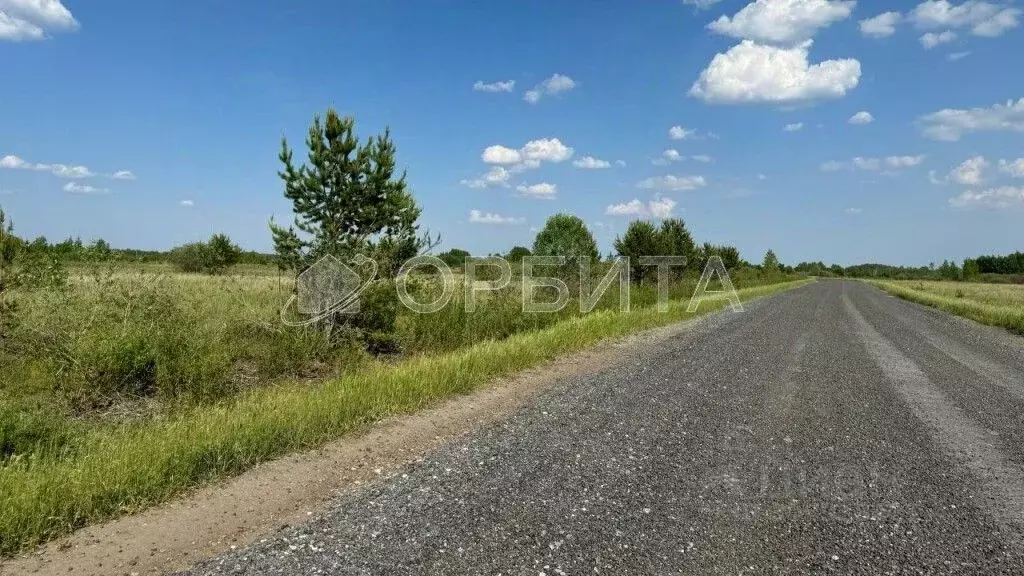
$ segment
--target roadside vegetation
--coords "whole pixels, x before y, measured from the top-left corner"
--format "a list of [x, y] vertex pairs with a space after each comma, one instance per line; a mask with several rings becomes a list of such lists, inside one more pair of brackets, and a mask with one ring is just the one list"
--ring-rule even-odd
[[[687, 318], [686, 305], [709, 258], [720, 257], [744, 300], [796, 286], [807, 277], [793, 272], [770, 251], [759, 266], [745, 262], [735, 247], [696, 243], [681, 219], [634, 223], [615, 244], [618, 255], [683, 255], [689, 264], [673, 273], [667, 312], [657, 313], [658, 287], [644, 267], [631, 270], [631, 311], [619, 311], [619, 286], [614, 281], [588, 315], [579, 310], [580, 264], [591, 270], [591, 288], [615, 263], [601, 255], [583, 220], [568, 214], [552, 215], [531, 246], [515, 246], [503, 255], [514, 266], [510, 285], [481, 294], [475, 310], [467, 310], [461, 274], [454, 298], [436, 314], [414, 314], [399, 304], [394, 285], [403, 260], [438, 247], [439, 238], [417, 228], [420, 209], [395, 164], [395, 150], [387, 132], [360, 143], [352, 120], [330, 112], [309, 127], [309, 163], [296, 166], [287, 142], [282, 142], [280, 177], [296, 218], [291, 225], [269, 224], [275, 254], [244, 252], [223, 234], [162, 253], [114, 248], [104, 241], [27, 239], [19, 237], [9, 217], [0, 210], [0, 555], [8, 555], [92, 522], [142, 509], [207, 481], [237, 473], [269, 458], [320, 444], [387, 415], [415, 410], [447, 395], [464, 393], [492, 379], [609, 338]], [[329, 313], [301, 327], [282, 323], [281, 312], [296, 294], [296, 278], [327, 254], [348, 262], [356, 254], [370, 254], [378, 264], [356, 314]], [[555, 313], [523, 312], [518, 264], [528, 255], [565, 256], [567, 260], [536, 272], [562, 279], [571, 288], [568, 303]], [[472, 262], [478, 280], [496, 279], [499, 267], [486, 265], [488, 257], [453, 248], [438, 256], [458, 272]], [[409, 283], [416, 298], [428, 300], [442, 289], [436, 274], [413, 274]], [[722, 308], [725, 300], [703, 304], [700, 314]], [[540, 290], [540, 299], [558, 295]]]
[[873, 284], [900, 298], [930, 306], [989, 325], [1005, 328], [1020, 335], [1024, 335], [1024, 286], [1013, 284], [1001, 284], [958, 282], [926, 281], [916, 280], [912, 281], [872, 281]]

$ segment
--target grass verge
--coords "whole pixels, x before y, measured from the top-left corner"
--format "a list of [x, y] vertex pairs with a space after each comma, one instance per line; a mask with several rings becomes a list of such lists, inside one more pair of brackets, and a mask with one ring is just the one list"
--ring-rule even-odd
[[988, 325], [1005, 328], [1017, 334], [1024, 335], [1024, 287], [1011, 285], [998, 285], [952, 282], [922, 281], [876, 281], [872, 280], [867, 282], [903, 299], [943, 310]]
[[[662, 314], [649, 307], [626, 312], [604, 311], [567, 320], [545, 329], [513, 335], [501, 341], [488, 341], [448, 354], [418, 357], [395, 365], [374, 364], [368, 368], [313, 387], [290, 386], [256, 389], [229, 402], [195, 408], [167, 419], [90, 432], [73, 454], [57, 457], [26, 455], [0, 468], [0, 555], [7, 556], [85, 525], [146, 508], [210, 480], [237, 474], [256, 464], [295, 450], [311, 448], [386, 416], [415, 411], [444, 396], [466, 393], [486, 382], [544, 362], [559, 355], [581, 349], [601, 341], [723, 309], [725, 301], [705, 302], [697, 314], [686, 313], [686, 301], [673, 301]], [[740, 290], [741, 299], [748, 300], [804, 285], [808, 280]]]

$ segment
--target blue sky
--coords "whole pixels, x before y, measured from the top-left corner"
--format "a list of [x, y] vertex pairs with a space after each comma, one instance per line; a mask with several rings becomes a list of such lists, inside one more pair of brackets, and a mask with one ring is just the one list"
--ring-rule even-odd
[[787, 264], [807, 260], [916, 264], [1024, 248], [1024, 77], [1017, 62], [1024, 49], [1018, 6], [995, 1], [882, 3], [822, 0], [557, 2], [529, 0], [512, 3], [424, 0], [170, 2], [163, 0], [0, 0], [0, 200], [23, 236], [105, 238], [119, 247], [164, 248], [224, 231], [246, 248], [270, 250], [267, 219], [291, 220], [276, 172], [280, 137], [299, 146], [313, 114], [332, 106], [357, 118], [357, 130], [368, 136], [389, 125], [412, 189], [424, 209], [422, 225], [441, 234], [445, 245], [484, 254], [531, 242], [536, 228], [555, 212], [577, 213], [591, 226], [605, 253], [632, 217], [683, 216], [699, 241], [735, 243], [751, 262], [772, 247]]

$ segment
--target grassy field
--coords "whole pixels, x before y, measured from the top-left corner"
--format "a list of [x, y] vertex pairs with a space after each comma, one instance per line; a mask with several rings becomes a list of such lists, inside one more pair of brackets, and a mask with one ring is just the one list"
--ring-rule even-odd
[[1024, 335], [1024, 285], [977, 283], [942, 281], [925, 281], [907, 280], [905, 281], [870, 281], [875, 285], [900, 298], [941, 309], [985, 324], [1005, 328], [1018, 334]]
[[[575, 302], [555, 314], [523, 314], [517, 287], [488, 294], [474, 313], [466, 313], [459, 298], [436, 314], [400, 313], [397, 324], [398, 355], [374, 356], [357, 346], [314, 329], [287, 327], [278, 316], [292, 286], [267, 269], [216, 276], [170, 273], [153, 266], [143, 269], [87, 267], [73, 270], [67, 288], [7, 292], [16, 312], [0, 322], [0, 554], [8, 555], [89, 523], [151, 506], [206, 481], [239, 473], [255, 464], [294, 450], [315, 446], [387, 415], [415, 410], [438, 398], [469, 391], [484, 382], [608, 338], [686, 318], [685, 306], [696, 279], [676, 281], [669, 292], [674, 300], [667, 314], [654, 311], [655, 286], [632, 286], [632, 311], [617, 312], [618, 291], [610, 288], [595, 312], [582, 317]], [[740, 272], [732, 279], [747, 299], [792, 286], [791, 278]], [[701, 313], [723, 306], [719, 303], [705, 306]]]

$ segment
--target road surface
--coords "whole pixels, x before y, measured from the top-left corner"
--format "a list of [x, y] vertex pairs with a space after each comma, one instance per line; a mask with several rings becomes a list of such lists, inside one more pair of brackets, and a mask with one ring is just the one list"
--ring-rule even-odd
[[478, 430], [434, 452], [397, 475], [341, 499], [300, 526], [285, 528], [253, 546], [202, 562], [189, 574], [484, 574], [521, 575], [642, 574], [1024, 574], [1024, 339], [895, 298], [860, 282], [824, 281], [749, 304], [745, 313], [724, 313], [595, 377], [570, 378], [506, 420]]

